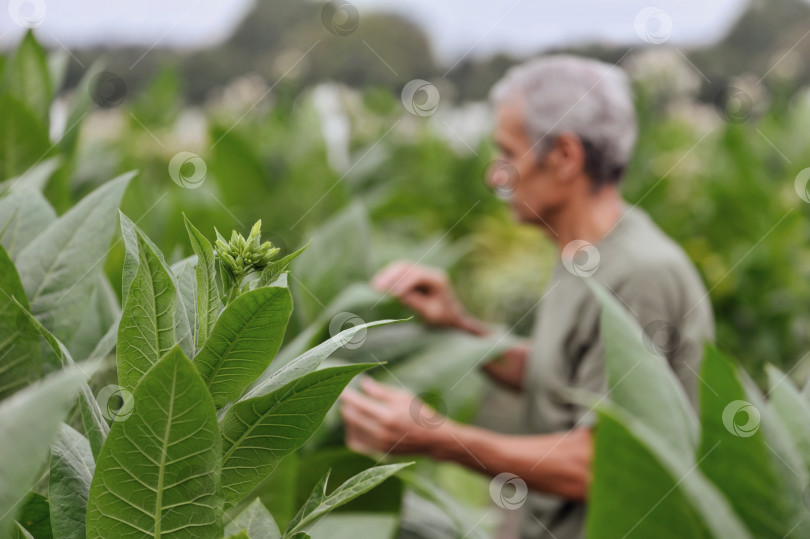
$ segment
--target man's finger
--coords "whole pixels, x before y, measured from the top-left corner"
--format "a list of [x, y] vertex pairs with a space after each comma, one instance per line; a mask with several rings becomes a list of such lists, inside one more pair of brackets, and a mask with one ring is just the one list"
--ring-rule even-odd
[[341, 402], [346, 406], [352, 407], [379, 421], [388, 416], [388, 407], [383, 403], [370, 397], [352, 390], [348, 389], [343, 391], [340, 397]]
[[402, 392], [401, 391], [386, 385], [377, 382], [368, 376], [365, 376], [360, 379], [360, 385], [363, 391], [368, 395], [380, 401], [387, 402], [395, 402]]
[[403, 274], [409, 270], [412, 264], [404, 261], [397, 261], [388, 265], [374, 276], [371, 283], [374, 288], [383, 291], [387, 291]]

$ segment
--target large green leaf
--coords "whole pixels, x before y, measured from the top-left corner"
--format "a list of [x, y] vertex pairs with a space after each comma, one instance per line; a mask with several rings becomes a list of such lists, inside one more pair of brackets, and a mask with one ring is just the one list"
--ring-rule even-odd
[[267, 539], [280, 539], [281, 535], [280, 531], [273, 518], [259, 499], [257, 498], [241, 512], [225, 527], [225, 535], [234, 535], [244, 530], [249, 537]]
[[196, 326], [197, 336], [196, 343], [197, 349], [201, 349], [213, 329], [220, 308], [219, 292], [216, 281], [215, 259], [212, 246], [205, 236], [194, 227], [188, 219], [184, 216], [185, 225], [191, 242], [192, 248], [198, 259], [195, 270], [197, 283], [196, 296], [197, 309]]
[[143, 378], [134, 391], [134, 407], [130, 416], [124, 420], [115, 422], [99, 457], [90, 490], [87, 513], [87, 534], [88, 538], [107, 537], [222, 537], [222, 501], [219, 482], [221, 444], [213, 402], [195, 369], [179, 348], [175, 347], [158, 362]]
[[89, 490], [95, 468], [95, 464], [88, 440], [70, 426], [62, 424], [56, 434], [51, 445], [50, 475], [49, 480], [50, 519], [54, 537], [58, 539], [82, 539], [86, 538], [85, 519]]
[[321, 517], [338, 507], [352, 500], [375, 487], [403, 468], [413, 463], [399, 463], [374, 467], [360, 473], [345, 482], [335, 489], [332, 493], [327, 495], [328, 474], [316, 486], [309, 498], [289, 524], [284, 537], [289, 537], [305, 528]]
[[0, 193], [7, 194], [15, 191], [32, 189], [41, 193], [43, 192], [52, 176], [60, 165], [62, 160], [58, 155], [41, 161], [27, 170], [24, 174], [18, 177], [9, 179], [0, 184]]
[[50, 509], [49, 500], [42, 495], [36, 492], [31, 492], [26, 498], [16, 519], [30, 534], [38, 539], [52, 539], [53, 535], [50, 524]]
[[41, 46], [37, 43], [31, 30], [25, 36], [6, 66], [3, 76], [2, 85], [2, 90], [20, 100], [33, 112], [37, 115], [40, 122], [47, 126], [53, 90], [45, 52]]
[[[94, 456], [98, 454], [109, 430], [103, 414], [87, 382], [80, 383], [79, 390], [79, 401], [82, 420], [92, 448]], [[67, 348], [46, 329], [31, 313], [24, 309], [15, 299], [17, 304], [33, 329], [42, 337], [58, 359], [62, 368], [71, 368], [76, 365]], [[92, 356], [91, 360], [99, 360], [101, 356]]]
[[189, 357], [194, 356], [194, 345], [191, 328], [187, 314], [180, 304], [180, 287], [173, 271], [166, 262], [162, 252], [141, 229], [124, 214], [120, 212], [121, 229], [125, 247], [125, 255], [122, 276], [122, 293], [123, 303], [126, 303], [130, 286], [142, 262], [141, 259], [142, 243], [151, 253], [150, 259], [156, 260], [170, 280], [176, 292], [176, 300], [179, 308], [174, 309], [174, 330], [175, 340]]
[[8, 179], [21, 175], [49, 154], [50, 144], [46, 127], [22, 101], [8, 94], [0, 94], [0, 179]]
[[270, 367], [270, 371], [278, 370], [316, 344], [316, 340], [329, 325], [331, 320], [342, 313], [372, 307], [382, 299], [383, 295], [373, 290], [365, 283], [354, 283], [346, 288], [330, 303], [323, 309], [312, 323], [302, 331], [290, 342], [284, 346]]
[[770, 388], [768, 394], [770, 398], [768, 405], [773, 411], [775, 416], [779, 418], [795, 441], [808, 473], [810, 475], [810, 402], [803, 398], [799, 390], [794, 385], [788, 376], [772, 366], [768, 366], [767, 371]]
[[191, 358], [196, 352], [194, 334], [196, 310], [196, 277], [195, 267], [197, 263], [197, 256], [192, 256], [176, 263], [171, 266], [171, 270], [174, 277], [178, 295], [178, 314], [182, 316], [184, 322], [176, 325], [176, 331], [182, 327], [184, 332], [183, 337], [184, 342], [180, 343], [183, 350], [188, 352]]
[[342, 331], [326, 341], [302, 354], [276, 371], [268, 372], [261, 376], [241, 400], [252, 398], [269, 393], [318, 368], [324, 360], [337, 350], [348, 343], [358, 334], [364, 332], [369, 328], [399, 322], [395, 320], [382, 320], [353, 326]]
[[84, 198], [73, 208], [55, 221], [20, 252], [17, 263], [28, 298], [34, 312], [42, 321], [46, 315], [54, 326], [48, 328], [63, 342], [69, 342], [73, 338], [90, 303], [91, 297], [102, 269], [115, 228], [115, 213], [134, 171], [118, 177], [103, 185]]
[[42, 468], [46, 462], [52, 436], [72, 406], [79, 388], [95, 370], [99, 363], [93, 362], [66, 368], [16, 393], [0, 403], [0, 455], [6, 456], [0, 460], [0, 537], [7, 537], [13, 528], [16, 509], [26, 494], [38, 481]]
[[605, 344], [606, 375], [611, 401], [620, 406], [658, 434], [687, 463], [694, 463], [694, 451], [697, 446], [699, 433], [697, 417], [684, 391], [665, 359], [649, 351], [642, 342], [643, 330], [616, 298], [599, 285], [586, 279], [603, 307], [600, 326], [602, 338]]
[[805, 468], [795, 449], [789, 441], [782, 425], [767, 406], [751, 382], [743, 382], [742, 375], [734, 364], [710, 346], [706, 351], [701, 376], [704, 382], [700, 387], [702, 437], [699, 451], [700, 467], [704, 474], [719, 487], [756, 537], [783, 537], [794, 531], [799, 536], [810, 536], [807, 519], [808, 512], [802, 501], [802, 492], [807, 485]]
[[238, 402], [228, 409], [221, 422], [223, 441], [223, 462], [222, 481], [227, 505], [234, 505], [273, 470], [281, 459], [304, 444], [321, 423], [324, 417], [348, 382], [357, 374], [372, 365], [360, 364], [328, 368], [310, 373], [268, 394]]
[[103, 338], [120, 319], [121, 311], [117, 296], [107, 277], [103, 273], [98, 276], [95, 288], [92, 294], [90, 304], [87, 309], [76, 332], [70, 342], [66, 344], [74, 357], [85, 358], [90, 358]]
[[51, 224], [56, 218], [56, 214], [51, 206], [39, 191], [28, 188], [15, 189], [0, 199], [0, 242], [7, 250], [12, 258], [16, 258], [20, 251]]
[[238, 398], [248, 384], [265, 370], [281, 345], [292, 308], [292, 302], [288, 288], [274, 286], [261, 288], [245, 293], [229, 304], [219, 317], [205, 345], [196, 357], [194, 362], [213, 397], [215, 404], [219, 407]]
[[[38, 334], [25, 315], [28, 307], [24, 291], [15, 267], [5, 250], [0, 245], [0, 400], [43, 375], [40, 354], [40, 347]], [[19, 304], [11, 299], [16, 298]]]
[[[156, 250], [123, 214], [121, 214], [122, 231], [126, 239], [131, 235], [135, 237], [135, 255], [137, 259], [137, 265], [130, 283], [124, 282], [126, 297], [118, 332], [117, 360], [119, 384], [131, 392], [145, 373], [167, 352], [175, 345], [175, 319], [178, 298], [172, 275]], [[127, 248], [128, 255], [133, 251], [128, 243]]]
[[293, 273], [302, 286], [293, 288], [297, 310], [301, 322], [310, 324], [322, 309], [322, 305], [331, 303], [345, 288], [346, 284], [359, 281], [365, 282], [369, 279], [372, 265], [371, 252], [368, 248], [370, 241], [370, 226], [365, 209], [361, 204], [355, 203], [321, 225], [315, 233], [307, 250], [292, 263]]
[[593, 463], [593, 478], [590, 489], [586, 536], [594, 539], [624, 537], [667, 539], [700, 538], [750, 538], [750, 534], [718, 490], [703, 476], [695, 464], [688, 465], [669, 443], [644, 423], [613, 406], [603, 403], [597, 407], [598, 417]]

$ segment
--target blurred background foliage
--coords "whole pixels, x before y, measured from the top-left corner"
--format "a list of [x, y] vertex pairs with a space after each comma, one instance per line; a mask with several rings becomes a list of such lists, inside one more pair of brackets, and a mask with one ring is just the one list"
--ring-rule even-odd
[[[315, 237], [313, 244], [298, 260], [292, 276], [296, 305], [288, 336], [289, 349], [329, 336], [329, 319], [348, 310], [365, 320], [410, 314], [372, 295], [363, 284], [383, 264], [402, 257], [448, 269], [467, 307], [479, 316], [525, 335], [531, 329], [533, 312], [555, 259], [553, 245], [537, 230], [513, 223], [504, 206], [486, 187], [483, 173], [495, 155], [490, 136], [493, 115], [486, 98], [490, 87], [518, 58], [467, 59], [449, 71], [435, 62], [428, 40], [418, 26], [394, 14], [368, 15], [350, 36], [336, 36], [323, 28], [320, 4], [290, 0], [260, 1], [227, 43], [211, 49], [188, 52], [140, 49], [43, 51], [31, 35], [0, 60], [0, 180], [38, 171], [45, 175], [45, 196], [60, 214], [99, 184], [126, 170], [140, 170], [121, 207], [174, 262], [191, 255], [182, 218], [184, 212], [207, 236], [234, 228], [245, 233], [254, 221], [262, 218], [264, 234], [287, 254]], [[586, 47], [568, 50], [620, 63], [635, 81], [641, 136], [624, 184], [625, 198], [641, 207], [685, 249], [703, 276], [717, 317], [717, 343], [758, 379], [765, 363], [773, 363], [802, 382], [810, 373], [806, 355], [810, 341], [810, 246], [809, 208], [793, 181], [808, 165], [810, 112], [810, 38], [810, 5], [798, 0], [754, 1], [725, 38], [708, 49]], [[486, 381], [471, 368], [494, 344], [475, 345], [457, 335], [446, 341], [413, 323], [371, 331], [361, 353], [392, 362], [379, 377], [407, 385], [446, 407], [452, 416], [507, 430], [518, 430], [520, 420], [477, 410]], [[440, 90], [441, 102], [434, 115], [420, 118], [406, 111], [399, 97], [404, 83], [415, 78], [429, 80]], [[179, 152], [194, 152], [204, 160], [207, 175], [198, 189], [185, 189], [171, 180], [168, 162]], [[467, 480], [453, 466], [440, 466], [434, 477], [463, 497]], [[118, 294], [124, 249], [117, 240], [104, 266]], [[318, 437], [317, 444], [340, 445], [335, 429]], [[509, 393], [489, 393], [506, 407], [518, 405]], [[268, 506], [284, 504], [271, 488], [262, 497]], [[464, 380], [465, 392], [454, 390]]]
[[[464, 59], [443, 78], [420, 27], [395, 14], [365, 16], [353, 34], [341, 37], [324, 30], [319, 4], [289, 0], [261, 1], [225, 45], [194, 52], [131, 49], [75, 51], [76, 60], [55, 53], [47, 67], [61, 75], [47, 92], [58, 95], [49, 127], [47, 110], [14, 109], [13, 115], [30, 116], [24, 136], [30, 140], [16, 174], [39, 158], [62, 129], [67, 133], [48, 155], [62, 151], [68, 156], [46, 192], [60, 213], [98, 183], [128, 168], [142, 171], [125, 199], [124, 212], [143, 217], [143, 227], [175, 259], [187, 255], [181, 210], [206, 230], [244, 227], [260, 217], [275, 242], [288, 251], [304, 243], [327, 218], [357, 199], [365, 204], [371, 224], [366, 275], [393, 257], [433, 257], [452, 247], [447, 263], [469, 307], [483, 317], [528, 331], [532, 323], [527, 311], [535, 304], [552, 263], [552, 251], [540, 233], [512, 224], [502, 205], [485, 187], [482, 176], [494, 153], [488, 136], [492, 117], [485, 100], [489, 88], [517, 58]], [[628, 200], [641, 206], [686, 249], [704, 276], [718, 319], [718, 344], [756, 373], [766, 360], [790, 370], [808, 350], [807, 207], [793, 189], [793, 179], [806, 166], [809, 68], [804, 60], [810, 41], [800, 39], [810, 21], [810, 6], [797, 0], [753, 1], [726, 37], [711, 48], [689, 51], [658, 47], [631, 50], [588, 47], [576, 51], [619, 62], [635, 79], [642, 134], [624, 186]], [[435, 83], [442, 99], [435, 115], [423, 119], [406, 113], [398, 97], [404, 82], [417, 77]], [[204, 158], [208, 173], [202, 188], [187, 191], [171, 182], [166, 167], [178, 151], [192, 151]], [[87, 115], [71, 126], [65, 116], [75, 103], [86, 99]], [[106, 263], [115, 283], [122, 253], [119, 245]], [[87, 66], [100, 65], [104, 72], [89, 82]]]

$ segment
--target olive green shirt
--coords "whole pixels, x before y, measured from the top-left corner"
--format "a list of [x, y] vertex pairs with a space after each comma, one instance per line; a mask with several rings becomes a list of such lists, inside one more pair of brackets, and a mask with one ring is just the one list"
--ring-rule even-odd
[[[583, 249], [566, 263], [558, 263], [539, 305], [532, 340], [532, 348], [525, 379], [526, 419], [527, 433], [538, 434], [564, 431], [591, 426], [595, 420], [588, 407], [572, 403], [566, 396], [567, 390], [585, 390], [604, 395], [607, 391], [604, 370], [604, 347], [599, 335], [600, 305], [581, 275], [589, 275], [615, 294], [645, 330], [647, 337], [638, 336], [651, 349], [664, 356], [694, 404], [697, 387], [697, 378], [704, 342], [713, 339], [714, 323], [708, 295], [695, 268], [680, 247], [664, 234], [643, 211], [625, 206], [621, 220], [606, 237], [594, 246]], [[522, 510], [521, 539], [570, 539], [583, 537], [587, 504], [531, 491]]]

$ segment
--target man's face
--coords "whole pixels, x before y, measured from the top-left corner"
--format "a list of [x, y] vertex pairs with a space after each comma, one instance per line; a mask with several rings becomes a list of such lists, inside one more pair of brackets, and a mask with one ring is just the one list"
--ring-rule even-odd
[[564, 182], [560, 182], [556, 176], [554, 148], [538, 163], [536, 151], [525, 130], [525, 121], [522, 102], [516, 97], [507, 100], [498, 107], [496, 126], [493, 136], [499, 151], [498, 158], [487, 173], [487, 182], [508, 201], [513, 215], [518, 221], [542, 225], [557, 209], [564, 202], [568, 190]]

